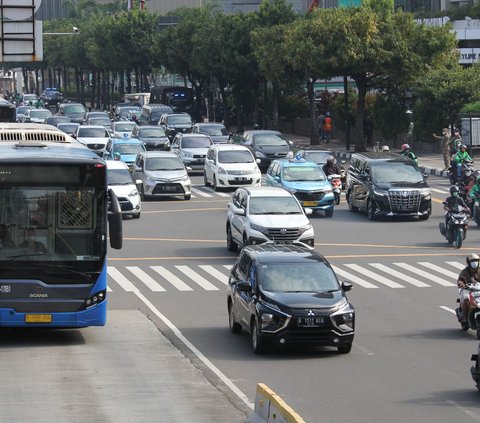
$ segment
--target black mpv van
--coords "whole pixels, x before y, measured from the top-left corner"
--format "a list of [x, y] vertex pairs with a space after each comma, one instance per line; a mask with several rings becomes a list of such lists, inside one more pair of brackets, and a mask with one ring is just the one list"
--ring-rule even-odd
[[380, 216], [417, 216], [422, 220], [427, 220], [431, 213], [431, 193], [424, 176], [413, 161], [396, 153], [371, 152], [353, 154], [350, 160], [350, 166], [348, 171], [346, 197], [350, 211], [355, 211], [359, 210], [366, 211], [369, 219], [374, 220]]

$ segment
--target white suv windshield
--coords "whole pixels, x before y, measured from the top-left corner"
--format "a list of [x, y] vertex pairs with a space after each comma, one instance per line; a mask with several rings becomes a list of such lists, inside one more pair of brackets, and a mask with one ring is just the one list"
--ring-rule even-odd
[[297, 202], [294, 197], [251, 197], [249, 204], [249, 215], [259, 215], [270, 214], [274, 215], [295, 214], [304, 214], [302, 209]]
[[176, 157], [155, 157], [153, 158], [148, 158], [146, 162], [146, 170], [151, 171], [162, 171], [181, 170], [185, 169], [183, 163], [180, 158]]
[[253, 163], [253, 157], [250, 151], [237, 151], [231, 150], [233, 151], [218, 151], [218, 161], [221, 163]]

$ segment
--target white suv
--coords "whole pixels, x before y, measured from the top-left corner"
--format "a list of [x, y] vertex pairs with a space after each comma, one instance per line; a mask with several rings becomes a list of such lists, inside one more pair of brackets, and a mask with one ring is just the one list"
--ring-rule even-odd
[[261, 173], [256, 161], [251, 152], [247, 147], [238, 145], [226, 144], [217, 144], [211, 146], [206, 157], [204, 171], [204, 182], [205, 186], [212, 184], [216, 191], [221, 188], [237, 187], [242, 186], [260, 186], [261, 182]]
[[236, 190], [227, 208], [226, 236], [227, 240], [227, 248], [231, 251], [236, 251], [238, 247], [253, 244], [261, 244], [267, 242], [272, 242], [286, 244], [299, 242], [308, 247], [314, 248], [314, 230], [307, 217], [313, 213], [312, 209], [302, 207], [294, 195], [282, 188], [276, 187], [243, 187]]

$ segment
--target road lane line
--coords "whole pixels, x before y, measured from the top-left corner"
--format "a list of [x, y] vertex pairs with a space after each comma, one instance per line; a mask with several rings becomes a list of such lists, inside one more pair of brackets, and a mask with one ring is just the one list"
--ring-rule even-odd
[[452, 310], [452, 309], [445, 306], [438, 306], [442, 309], [456, 315], [456, 314], [455, 310]]
[[455, 273], [454, 273], [432, 263], [426, 262], [419, 262], [420, 265], [440, 273], [445, 276], [453, 278], [455, 280], [457, 280], [459, 274]]
[[251, 409], [253, 410], [254, 404], [250, 402], [247, 395], [246, 395], [220, 370], [198, 349], [187, 339], [177, 327], [150, 302], [138, 289], [135, 293], [140, 300], [170, 329], [178, 339], [210, 369], [232, 392]]
[[367, 263], [371, 266], [376, 268], [401, 280], [405, 282], [407, 282], [417, 287], [431, 287], [431, 286], [423, 282], [404, 274], [384, 265], [379, 263]]
[[208, 265], [199, 265], [200, 268], [211, 275], [211, 276], [215, 278], [221, 282], [226, 285], [228, 285], [228, 281], [229, 277], [223, 273], [219, 271], [212, 266]]
[[182, 265], [175, 266], [175, 268], [179, 270], [193, 281], [199, 285], [204, 289], [208, 291], [220, 290], [217, 287], [193, 270], [188, 266]]
[[336, 266], [332, 265], [332, 267], [335, 273], [346, 279], [359, 285], [365, 288], [378, 288], [377, 286], [358, 277]]
[[213, 197], [213, 195], [209, 194], [198, 189], [192, 187], [191, 189], [192, 193], [198, 194], [199, 195], [203, 197]]
[[229, 197], [230, 199], [231, 195], [223, 192], [217, 191], [211, 190], [213, 189], [208, 189], [209, 194], [211, 191], [212, 195], [216, 195], [222, 197]]
[[400, 284], [382, 276], [374, 272], [372, 272], [365, 268], [356, 264], [345, 264], [345, 266], [349, 267], [349, 268], [362, 274], [370, 278], [391, 288], [404, 288], [404, 286]]
[[480, 415], [479, 415], [463, 406], [459, 403], [457, 401], [451, 400], [446, 400], [447, 404], [448, 404], [454, 407], [471, 418], [473, 418], [475, 421], [480, 422]]
[[435, 188], [430, 188], [431, 191], [442, 194], [449, 194], [449, 191], [448, 190], [444, 190]]
[[395, 265], [411, 272], [418, 275], [423, 277], [432, 282], [434, 282], [443, 286], [456, 286], [456, 284], [454, 284], [441, 278], [410, 265], [405, 263], [392, 263]]
[[126, 269], [128, 270], [132, 273], [152, 291], [157, 292], [164, 292], [165, 290], [161, 285], [152, 278], [144, 271], [138, 267], [136, 266], [127, 266]]
[[138, 287], [137, 289], [134, 284], [127, 279], [119, 270], [114, 267], [110, 266], [107, 266], [107, 271], [108, 275], [118, 283], [126, 292], [134, 292], [138, 291]]
[[152, 270], [153, 270], [170, 283], [176, 288], [180, 291], [193, 291], [193, 289], [186, 284], [171, 272], [164, 267], [162, 266], [150, 266]]
[[232, 269], [233, 265], [223, 265], [223, 267], [227, 269], [229, 271]]

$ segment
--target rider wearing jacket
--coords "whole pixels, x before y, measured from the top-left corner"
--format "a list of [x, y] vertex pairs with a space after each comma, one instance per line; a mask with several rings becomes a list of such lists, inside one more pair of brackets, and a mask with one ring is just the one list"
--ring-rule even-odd
[[402, 146], [402, 150], [401, 155], [410, 159], [416, 163], [417, 164], [418, 164], [418, 160], [416, 156], [411, 149], [412, 148], [408, 145], [410, 144], [403, 144]]
[[460, 272], [457, 280], [457, 284], [460, 290], [460, 303], [464, 319], [466, 322], [469, 311], [469, 293], [468, 286], [480, 282], [480, 274], [479, 269], [480, 257], [476, 254], [471, 254], [466, 257], [467, 266]]
[[331, 156], [330, 155], [327, 159], [326, 163], [323, 165], [322, 169], [326, 176], [328, 177], [328, 176], [333, 174], [340, 175], [341, 171], [339, 167], [336, 163], [335, 157]]
[[467, 151], [467, 149], [466, 145], [462, 144], [460, 147], [460, 149], [455, 156], [455, 163], [457, 167], [457, 177], [461, 179], [462, 173], [462, 167], [464, 163], [468, 161], [472, 161], [472, 159]]
[[466, 203], [460, 195], [460, 188], [456, 185], [450, 186], [450, 196], [446, 198], [445, 202], [446, 202], [444, 208], [447, 212], [445, 216], [445, 226], [447, 226], [449, 220], [449, 216], [452, 211], [456, 209], [460, 206], [468, 210]]

